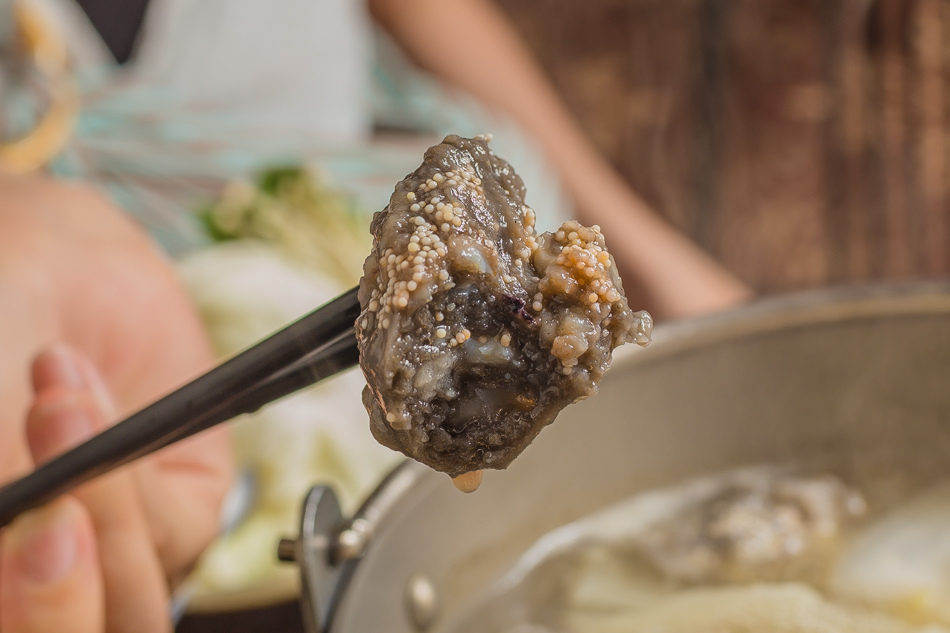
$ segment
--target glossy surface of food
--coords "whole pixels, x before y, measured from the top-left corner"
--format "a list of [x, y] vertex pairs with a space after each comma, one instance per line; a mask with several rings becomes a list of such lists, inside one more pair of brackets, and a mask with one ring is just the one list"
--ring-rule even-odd
[[374, 247], [365, 264], [359, 292], [363, 311], [357, 323], [362, 368], [369, 384], [362, 397], [370, 415], [372, 432], [380, 443], [454, 477], [482, 468], [505, 468], [566, 405], [596, 393], [597, 383], [609, 365], [612, 349], [628, 341], [647, 345], [653, 322], [648, 314], [629, 309], [614, 262], [598, 228], [567, 222], [555, 233], [535, 234], [535, 212], [525, 204], [525, 186], [512, 167], [489, 149], [487, 136], [467, 139], [451, 135], [427, 152], [422, 166], [397, 185], [388, 207], [373, 218]]

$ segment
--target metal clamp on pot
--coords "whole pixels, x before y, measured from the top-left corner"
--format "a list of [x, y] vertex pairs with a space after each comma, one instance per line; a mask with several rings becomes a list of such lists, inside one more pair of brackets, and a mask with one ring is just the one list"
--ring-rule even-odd
[[300, 533], [297, 539], [283, 539], [278, 543], [277, 554], [281, 561], [298, 563], [301, 576], [301, 607], [305, 629], [309, 633], [327, 633], [330, 629], [334, 613], [358, 564], [367, 550], [380, 523], [425, 469], [417, 463], [407, 461], [390, 474], [350, 519], [344, 519], [336, 494], [330, 486], [319, 485], [312, 488], [305, 498], [301, 518]]

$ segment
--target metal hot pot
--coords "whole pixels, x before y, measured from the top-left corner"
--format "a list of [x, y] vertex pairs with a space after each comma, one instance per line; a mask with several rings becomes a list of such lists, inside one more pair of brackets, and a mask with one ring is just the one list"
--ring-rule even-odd
[[318, 485], [306, 499], [300, 538], [280, 543], [280, 556], [301, 565], [304, 617], [311, 633], [413, 633], [442, 630], [545, 532], [641, 491], [718, 470], [755, 463], [824, 460], [846, 473], [900, 470], [925, 481], [950, 473], [950, 282], [824, 291], [763, 301], [726, 314], [659, 327], [649, 349], [621, 349], [597, 396], [568, 408], [506, 472], [487, 472], [481, 489], [471, 495], [460, 494], [445, 476], [408, 462], [394, 471], [354, 517], [341, 517], [332, 490]]

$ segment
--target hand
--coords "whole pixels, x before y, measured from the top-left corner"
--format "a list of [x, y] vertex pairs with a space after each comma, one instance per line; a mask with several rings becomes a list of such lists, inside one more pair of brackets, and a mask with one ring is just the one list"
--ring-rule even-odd
[[[140, 491], [143, 484], [157, 483], [162, 474], [151, 469], [143, 461], [87, 483], [68, 496], [17, 518], [3, 535], [0, 551], [0, 633], [52, 633], [62, 631], [81, 633], [169, 631], [168, 585]], [[65, 345], [39, 356], [33, 367], [35, 398], [27, 418], [26, 429], [31, 456], [38, 466], [105, 428], [115, 415], [114, 403], [103, 381], [89, 360]]]
[[[199, 320], [169, 264], [140, 229], [92, 189], [47, 180], [0, 174], [0, 403], [0, 484], [29, 471], [34, 466], [23, 425], [30, 396], [30, 362], [41, 350], [61, 341], [82, 352], [99, 369], [116, 402], [119, 417], [126, 415], [211, 367], [214, 358]], [[230, 480], [232, 468], [227, 432], [221, 427], [176, 445], [135, 466], [132, 480], [165, 576], [171, 583], [181, 578], [216, 532], [219, 506]]]

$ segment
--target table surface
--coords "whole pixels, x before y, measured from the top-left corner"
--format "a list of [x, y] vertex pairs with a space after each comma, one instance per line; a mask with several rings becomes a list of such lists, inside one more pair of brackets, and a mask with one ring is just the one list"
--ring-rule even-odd
[[176, 628], [176, 633], [304, 633], [299, 603], [295, 601], [263, 608], [214, 614], [188, 614]]

